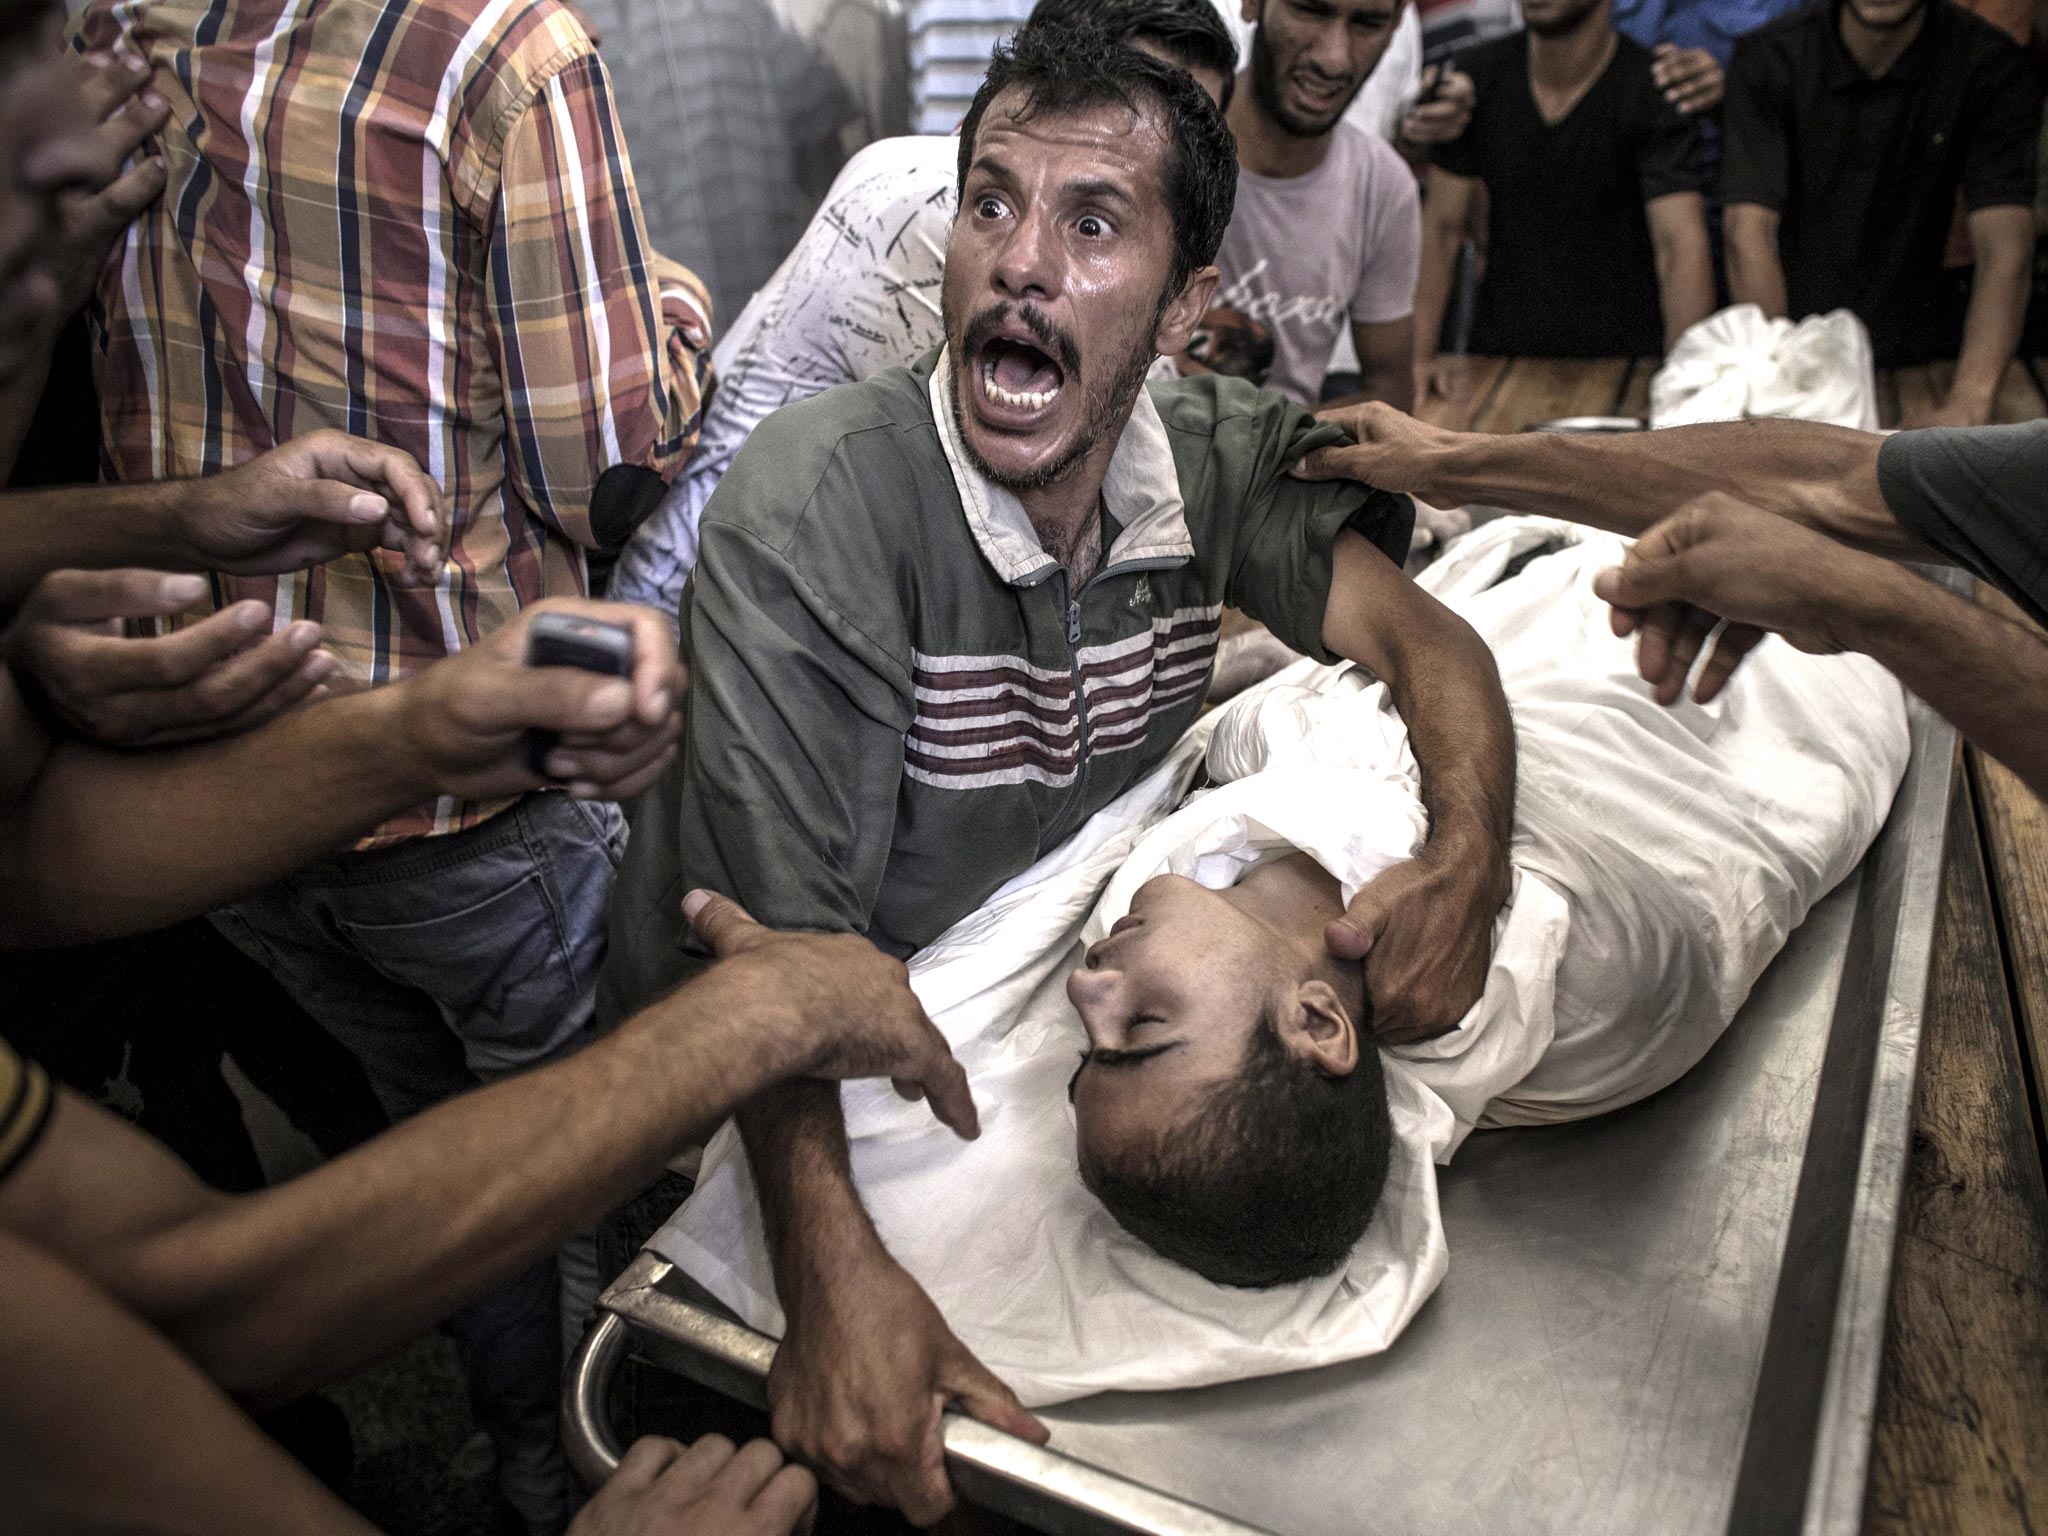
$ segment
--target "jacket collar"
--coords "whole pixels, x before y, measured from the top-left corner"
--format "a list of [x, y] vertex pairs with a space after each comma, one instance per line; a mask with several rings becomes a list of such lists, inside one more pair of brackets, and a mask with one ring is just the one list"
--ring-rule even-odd
[[[1127, 562], [1167, 563], [1189, 560], [1194, 553], [1167, 431], [1147, 388], [1141, 389], [1111, 460], [1102, 490], [1103, 502], [1118, 529], [1100, 569]], [[932, 362], [926, 393], [937, 432], [967, 523], [984, 557], [1000, 577], [1013, 586], [1033, 586], [1051, 574], [1058, 564], [1044, 549], [1016, 495], [982, 476], [972, 465], [959, 439], [951, 402], [951, 359], [943, 345]]]

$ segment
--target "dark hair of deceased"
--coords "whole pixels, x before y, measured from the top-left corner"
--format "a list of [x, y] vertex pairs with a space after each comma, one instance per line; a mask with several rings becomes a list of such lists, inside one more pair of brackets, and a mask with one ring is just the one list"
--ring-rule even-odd
[[1368, 1042], [1351, 1074], [1335, 1077], [1290, 1054], [1268, 1020], [1254, 1029], [1238, 1074], [1210, 1088], [1197, 1108], [1145, 1147], [1110, 1158], [1082, 1158], [1082, 1180], [1124, 1228], [1163, 1256], [1220, 1285], [1263, 1289], [1329, 1274], [1341, 1267], [1366, 1229], [1386, 1182], [1393, 1135], [1379, 1053]]
[[1029, 16], [1031, 24], [1094, 27], [1123, 42], [1147, 41], [1186, 70], [1212, 70], [1222, 78], [1221, 107], [1228, 108], [1233, 93], [1238, 62], [1236, 46], [1212, 0], [1039, 0]]
[[1066, 114], [1114, 104], [1136, 113], [1153, 105], [1164, 120], [1170, 146], [1163, 172], [1164, 191], [1174, 224], [1174, 259], [1166, 295], [1178, 294], [1194, 270], [1212, 263], [1233, 211], [1237, 172], [1235, 143], [1220, 110], [1186, 71], [1134, 48], [1093, 26], [1043, 26], [1033, 23], [1022, 27], [1007, 44], [999, 45], [962, 124], [959, 169], [962, 191], [974, 158], [977, 132], [989, 104], [998, 95], [1013, 88], [1025, 93], [1017, 117], [1022, 122], [1044, 113]]

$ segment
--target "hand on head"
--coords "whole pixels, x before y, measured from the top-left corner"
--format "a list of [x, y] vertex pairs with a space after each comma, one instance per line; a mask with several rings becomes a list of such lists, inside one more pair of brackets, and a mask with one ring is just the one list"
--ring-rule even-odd
[[[431, 792], [478, 799], [517, 794], [541, 784], [524, 760], [527, 732], [551, 730], [560, 736], [544, 763], [551, 780], [581, 799], [627, 799], [650, 786], [675, 755], [686, 676], [669, 623], [651, 609], [585, 599], [551, 599], [531, 606], [479, 643], [398, 682], [402, 746], [412, 753], [417, 774]], [[633, 669], [630, 678], [609, 677], [569, 667], [526, 667], [527, 635], [535, 616], [554, 611], [628, 627], [634, 632]]]
[[793, 1074], [838, 1080], [888, 1076], [903, 1097], [926, 1099], [937, 1118], [965, 1139], [979, 1135], [978, 1116], [965, 1073], [909, 988], [907, 968], [856, 934], [788, 933], [763, 927], [733, 900], [705, 890], [693, 890], [684, 898], [683, 915], [722, 962], [744, 962], [757, 970], [760, 1002], [788, 1012], [798, 1055]]
[[708, 1435], [687, 1446], [658, 1436], [643, 1437], [628, 1449], [610, 1480], [595, 1494], [570, 1527], [568, 1536], [785, 1536], [808, 1528], [816, 1506], [816, 1482], [808, 1470], [786, 1462], [774, 1443], [757, 1439], [738, 1449], [722, 1435]]
[[317, 646], [320, 627], [301, 620], [272, 635], [270, 611], [258, 602], [240, 602], [167, 636], [125, 637], [122, 622], [175, 615], [205, 601], [209, 588], [204, 577], [125, 569], [108, 571], [59, 571], [46, 576], [34, 589], [5, 634], [5, 658], [28, 694], [72, 732], [105, 745], [127, 748], [153, 747], [240, 733], [323, 693], [335, 659]]
[[1638, 670], [1662, 704], [1676, 703], [1709, 636], [1715, 641], [1694, 685], [1694, 701], [1706, 704], [1719, 694], [1743, 658], [1769, 632], [1779, 633], [1804, 651], [1826, 654], [1846, 648], [1836, 632], [1844, 601], [1853, 595], [1859, 577], [1884, 565], [1787, 519], [1748, 506], [1716, 492], [1691, 503], [1650, 529], [1632, 548], [1622, 566], [1595, 577], [1595, 592], [1612, 606], [1616, 635], [1638, 634]]
[[1355, 894], [1344, 916], [1329, 923], [1324, 938], [1333, 956], [1364, 963], [1374, 1033], [1381, 1043], [1392, 1045], [1426, 1040], [1454, 1030], [1483, 992], [1491, 957], [1492, 919], [1507, 897], [1504, 853], [1484, 880], [1460, 866], [1457, 857], [1429, 851], [1386, 870]]

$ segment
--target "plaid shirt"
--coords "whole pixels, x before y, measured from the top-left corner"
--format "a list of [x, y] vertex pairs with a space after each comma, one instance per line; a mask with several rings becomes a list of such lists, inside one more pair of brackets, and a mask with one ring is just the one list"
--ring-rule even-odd
[[[654, 498], [598, 480], [612, 466], [636, 465], [671, 479], [694, 443], [709, 367], [709, 302], [694, 275], [648, 248], [621, 128], [589, 28], [564, 0], [95, 0], [75, 24], [76, 45], [144, 51], [174, 112], [162, 140], [170, 179], [164, 197], [136, 223], [100, 286], [102, 403], [108, 474], [117, 481], [206, 475], [323, 426], [405, 448], [442, 486], [448, 559], [435, 587], [410, 590], [391, 584], [392, 556], [357, 556], [284, 579], [215, 578], [215, 600], [262, 599], [282, 626], [300, 617], [322, 622], [342, 686], [381, 684], [477, 640], [541, 597], [586, 591], [585, 550], [618, 544]], [[373, 843], [461, 829], [503, 807], [445, 800], [382, 827]]]

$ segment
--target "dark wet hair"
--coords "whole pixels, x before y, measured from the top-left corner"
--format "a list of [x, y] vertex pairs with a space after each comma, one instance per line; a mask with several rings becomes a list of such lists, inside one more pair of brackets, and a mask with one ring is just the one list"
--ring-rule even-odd
[[962, 124], [958, 179], [963, 196], [980, 124], [992, 99], [1014, 86], [1025, 93], [1020, 121], [1045, 113], [1069, 113], [1112, 104], [1137, 112], [1148, 102], [1157, 106], [1165, 119], [1170, 147], [1163, 175], [1165, 195], [1174, 222], [1174, 259], [1166, 296], [1178, 295], [1194, 271], [1212, 262], [1231, 218], [1237, 180], [1236, 144], [1217, 106], [1185, 70], [1142, 52], [1095, 26], [1025, 24], [1008, 43], [999, 45]]
[[1039, 0], [1028, 18], [1031, 25], [1090, 26], [1126, 43], [1141, 40], [1154, 44], [1185, 70], [1214, 70], [1222, 78], [1221, 106], [1227, 110], [1233, 94], [1238, 63], [1236, 45], [1211, 0]]
[[1386, 1182], [1393, 1139], [1381, 1058], [1367, 1036], [1354, 1071], [1336, 1077], [1289, 1053], [1270, 1019], [1262, 1018], [1249, 1040], [1239, 1073], [1205, 1091], [1190, 1114], [1144, 1146], [1109, 1159], [1082, 1157], [1082, 1180], [1124, 1228], [1163, 1256], [1222, 1286], [1265, 1288], [1327, 1275], [1343, 1265], [1368, 1225]]

